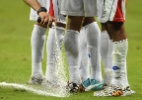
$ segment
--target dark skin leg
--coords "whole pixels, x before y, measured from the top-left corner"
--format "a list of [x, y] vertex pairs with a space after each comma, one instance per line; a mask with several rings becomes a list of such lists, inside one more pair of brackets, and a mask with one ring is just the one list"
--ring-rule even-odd
[[[107, 23], [101, 23], [101, 31], [108, 31], [107, 28]], [[110, 33], [108, 32], [110, 40], [111, 38], [112, 40], [112, 37]]]
[[82, 16], [73, 17], [75, 16], [69, 16], [68, 18], [67, 29], [75, 30], [76, 31], [80, 32], [81, 27], [89, 24], [95, 21], [94, 17], [85, 17], [85, 18]]
[[56, 26], [64, 28], [66, 27], [66, 24], [60, 23], [56, 23]]
[[84, 18], [83, 16], [74, 16], [76, 17], [72, 16], [68, 16], [67, 29], [74, 30], [80, 32], [80, 28], [81, 29]]
[[101, 23], [101, 29], [102, 31], [106, 31], [107, 29], [106, 28], [106, 24], [105, 23]]
[[94, 22], [95, 22], [95, 21], [94, 17], [85, 17], [84, 21], [82, 26], [85, 26]]
[[110, 37], [113, 41], [118, 41], [123, 40], [127, 38], [126, 35], [125, 31], [124, 24], [123, 22], [107, 22], [105, 25]]

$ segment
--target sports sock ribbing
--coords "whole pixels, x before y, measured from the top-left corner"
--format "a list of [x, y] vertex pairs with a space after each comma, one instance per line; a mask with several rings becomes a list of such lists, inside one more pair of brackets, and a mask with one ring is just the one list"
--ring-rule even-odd
[[127, 77], [127, 73], [126, 60], [127, 53], [128, 47], [128, 43], [127, 39], [119, 41], [113, 43], [114, 47], [113, 45], [113, 65], [112, 70], [113, 74], [112, 83], [118, 82], [123, 84], [123, 86], [127, 86], [129, 85]]
[[42, 70], [42, 64], [41, 63], [43, 56], [44, 45], [45, 37], [46, 28], [41, 27], [37, 25], [34, 25], [34, 28], [32, 32], [31, 41], [32, 55], [32, 76], [37, 77], [42, 77], [42, 73], [43, 75]]
[[88, 56], [87, 43], [86, 37], [87, 33], [86, 35], [85, 30], [83, 27], [80, 32], [78, 40], [79, 40], [79, 67], [80, 75], [81, 79], [83, 82], [89, 78], [90, 78], [90, 69], [88, 61], [89, 63], [88, 59], [89, 60]]
[[112, 58], [113, 44], [109, 37], [109, 36], [107, 32], [108, 31], [102, 31], [101, 36], [101, 56], [104, 68], [104, 82], [108, 84], [110, 84], [111, 80], [111, 79], [112, 74], [111, 76], [112, 71], [111, 73], [112, 69]]
[[70, 78], [70, 82], [76, 83], [79, 84], [81, 83], [81, 79], [79, 73], [78, 58], [79, 53], [78, 50], [79, 52], [78, 47], [78, 36], [79, 32], [72, 30], [66, 30], [64, 40], [64, 44], [66, 52], [66, 54], [68, 66]]
[[85, 29], [85, 31], [87, 35], [87, 45], [89, 57], [91, 68], [91, 77], [92, 79], [96, 79], [96, 80], [101, 82], [102, 80], [101, 66], [100, 63], [100, 30], [98, 24], [95, 22], [92, 23], [84, 27]]

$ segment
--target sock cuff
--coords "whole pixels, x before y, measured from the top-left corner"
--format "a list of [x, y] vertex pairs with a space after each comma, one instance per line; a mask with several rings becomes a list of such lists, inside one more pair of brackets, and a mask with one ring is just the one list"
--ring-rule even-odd
[[34, 24], [34, 27], [39, 29], [43, 31], [46, 31], [48, 29], [43, 27], [42, 27], [36, 24]]
[[60, 30], [65, 31], [65, 29], [61, 27], [57, 26], [55, 26], [51, 28]]
[[83, 26], [84, 29], [85, 27], [85, 29], [91, 26], [95, 27], [92, 25], [97, 25], [98, 26], [97, 22], [93, 22], [87, 25]]
[[[113, 49], [118, 51], [119, 48], [119, 50], [123, 50], [127, 48], [128, 46], [128, 40], [126, 39], [122, 40], [113, 42]], [[120, 49], [120, 48], [121, 48], [122, 49]]]
[[112, 43], [117, 44], [127, 42], [128, 42], [128, 39], [122, 39], [124, 40], [115, 41]]
[[105, 30], [104, 30], [100, 33], [104, 34], [108, 34], [109, 33]]
[[74, 30], [67, 29], [66, 32], [66, 33], [69, 32], [74, 33], [78, 35], [79, 35], [79, 32]]
[[65, 29], [61, 27], [55, 26], [51, 28], [53, 30], [55, 34], [60, 35], [64, 35]]

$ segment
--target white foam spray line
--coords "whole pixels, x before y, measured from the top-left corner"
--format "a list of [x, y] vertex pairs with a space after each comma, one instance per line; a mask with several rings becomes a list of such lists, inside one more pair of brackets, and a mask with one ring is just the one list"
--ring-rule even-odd
[[[57, 33], [57, 29], [55, 30], [55, 39], [56, 39], [56, 43], [55, 44], [57, 46], [57, 48], [55, 48], [55, 51], [56, 53], [58, 52], [59, 54], [56, 54], [56, 58], [55, 58], [56, 59], [54, 63], [56, 63], [56, 67], [58, 71], [58, 75], [62, 80], [67, 81], [68, 79], [67, 79], [67, 72], [65, 66], [64, 66], [64, 61], [62, 56], [64, 56], [62, 55], [62, 52], [61, 52], [62, 50], [61, 49], [62, 48], [62, 42], [64, 42], [62, 41], [62, 42], [61, 41], [59, 42], [58, 38], [57, 38], [57, 34], [59, 34]], [[60, 29], [65, 30], [63, 28]], [[56, 26], [55, 26], [56, 27]], [[58, 28], [59, 28], [59, 27]], [[63, 34], [63, 33], [62, 33]], [[61, 42], [61, 43], [60, 42]], [[60, 46], [61, 46], [61, 47]]]
[[[55, 43], [53, 43], [52, 47], [53, 45], [52, 56], [54, 56], [53, 60], [52, 58], [52, 63], [56, 64], [55, 65], [56, 70], [55, 74], [56, 75], [52, 77], [57, 77], [58, 82], [60, 82], [62, 84], [66, 84], [68, 80], [67, 75], [67, 70], [65, 66], [64, 65], [64, 61], [62, 53], [62, 49], [60, 48], [62, 48], [62, 44], [63, 40], [58, 40], [58, 34], [57, 30], [61, 28], [59, 27], [53, 26], [54, 29]], [[63, 30], [63, 28], [60, 29]]]
[[[37, 89], [33, 87], [27, 86], [23, 84], [12, 83], [0, 82], [0, 86], [5, 87], [7, 87], [16, 89], [20, 89], [31, 92], [35, 94], [46, 96], [50, 96], [61, 97], [68, 97], [69, 95], [70, 94], [61, 93], [55, 94], [57, 93], [51, 93], [47, 91], [37, 88], [39, 89]], [[62, 92], [62, 91], [61, 90], [61, 92]]]
[[[41, 87], [35, 87], [30, 85], [30, 86], [23, 84], [12, 83], [0, 82], [0, 86], [5, 87], [13, 88], [18, 89], [19, 89], [31, 92], [35, 94], [47, 96], [63, 97], [67, 97], [71, 94], [68, 93], [68, 91], [66, 91], [65, 87], [63, 87], [59, 89], [54, 89], [56, 90], [52, 89], [50, 90], [49, 88], [49, 91], [47, 87], [47, 90], [45, 86], [45, 88], [43, 87], [39, 88]], [[65, 68], [64, 63], [62, 56], [61, 49], [60, 51], [60, 46], [58, 45], [60, 45], [57, 38], [57, 33], [55, 29], [55, 34], [56, 32], [55, 37], [56, 41], [55, 45], [58, 47], [55, 48], [54, 46], [54, 51], [53, 51], [56, 57], [55, 58], [53, 61], [53, 63], [56, 63], [57, 72], [58, 80], [61, 81], [61, 84], [64, 85], [67, 83], [64, 81], [67, 81], [67, 75], [66, 71], [67, 72]]]

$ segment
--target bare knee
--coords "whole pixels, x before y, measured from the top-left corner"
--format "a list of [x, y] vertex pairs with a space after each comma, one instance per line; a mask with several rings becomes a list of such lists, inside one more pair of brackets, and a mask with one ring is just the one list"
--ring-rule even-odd
[[68, 16], [67, 29], [74, 30], [80, 32], [81, 27], [83, 22], [84, 17], [82, 16]]

